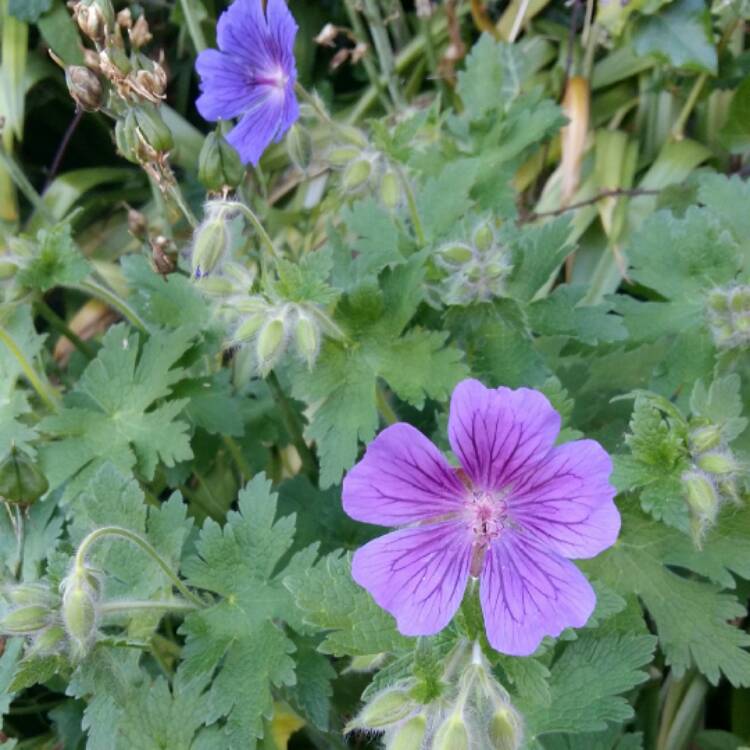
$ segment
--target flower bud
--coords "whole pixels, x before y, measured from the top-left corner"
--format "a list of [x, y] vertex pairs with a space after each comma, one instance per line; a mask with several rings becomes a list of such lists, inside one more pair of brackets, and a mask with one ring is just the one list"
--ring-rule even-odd
[[242, 319], [240, 323], [237, 327], [234, 334], [233, 339], [236, 343], [245, 343], [249, 341], [254, 337], [265, 321], [265, 315], [261, 312], [256, 312]]
[[734, 328], [735, 332], [741, 335], [746, 340], [750, 331], [750, 313], [746, 312], [742, 312], [735, 315], [733, 319]]
[[209, 191], [218, 192], [225, 188], [235, 188], [240, 184], [245, 174], [245, 169], [237, 152], [219, 132], [213, 132], [206, 135], [199, 157], [199, 167], [198, 174], [201, 184]]
[[359, 158], [348, 165], [345, 169], [342, 178], [342, 185], [345, 190], [352, 191], [356, 190], [364, 185], [370, 177], [372, 170], [372, 162], [366, 158]]
[[463, 717], [459, 714], [452, 714], [440, 725], [433, 739], [432, 750], [468, 750], [469, 746], [469, 739], [467, 727]]
[[139, 144], [136, 132], [137, 126], [134, 113], [132, 109], [127, 111], [124, 117], [118, 119], [115, 124], [115, 141], [118, 153], [124, 158], [134, 163], [138, 163], [138, 150]]
[[0, 622], [0, 632], [9, 635], [25, 635], [42, 629], [49, 623], [50, 611], [47, 607], [40, 605], [29, 605], [12, 611], [3, 618]]
[[297, 349], [302, 358], [307, 362], [309, 368], [312, 368], [319, 351], [320, 345], [320, 332], [317, 326], [310, 316], [303, 312], [300, 312], [294, 328], [294, 336]]
[[71, 96], [81, 110], [92, 112], [97, 110], [101, 107], [103, 99], [103, 88], [100, 80], [96, 74], [88, 68], [80, 65], [72, 65], [65, 68], [66, 83]]
[[97, 612], [94, 597], [94, 592], [88, 583], [86, 571], [75, 571], [63, 583], [64, 591], [62, 603], [62, 612], [63, 624], [75, 654], [82, 657], [88, 650], [96, 631]]
[[14, 446], [6, 456], [0, 462], [0, 496], [7, 502], [29, 504], [33, 503], [47, 491], [49, 485], [45, 476], [25, 452], [19, 450]]
[[312, 161], [313, 155], [313, 143], [309, 131], [298, 123], [294, 123], [288, 132], [285, 141], [287, 153], [292, 163], [304, 172], [308, 169]]
[[191, 266], [193, 275], [196, 279], [204, 277], [212, 273], [217, 268], [228, 253], [230, 240], [226, 224], [221, 213], [217, 213], [199, 226], [194, 236], [191, 259]]
[[367, 139], [363, 131], [356, 127], [345, 125], [341, 125], [338, 129], [346, 139], [346, 140], [362, 149], [366, 148], [368, 145]]
[[1, 281], [13, 278], [16, 274], [18, 270], [18, 264], [12, 260], [0, 259], [0, 281]]
[[721, 441], [721, 431], [719, 427], [712, 424], [696, 427], [689, 433], [689, 440], [691, 448], [695, 453], [702, 453], [718, 446]]
[[750, 311], [750, 289], [746, 286], [739, 286], [733, 289], [729, 297], [729, 307], [733, 312], [738, 313], [746, 312]]
[[426, 729], [426, 718], [422, 713], [411, 718], [402, 725], [396, 729], [392, 736], [386, 742], [386, 750], [420, 750]]
[[488, 734], [492, 750], [517, 750], [521, 745], [522, 735], [520, 721], [516, 713], [509, 707], [501, 707], [496, 710], [491, 717], [488, 729]]
[[489, 250], [494, 243], [494, 233], [491, 227], [488, 223], [484, 222], [475, 229], [472, 239], [474, 245], [478, 251], [485, 252]]
[[699, 471], [691, 470], [683, 475], [682, 480], [686, 493], [686, 499], [690, 509], [694, 514], [711, 522], [715, 519], [718, 510], [719, 500], [714, 484], [706, 475]]
[[353, 720], [345, 731], [357, 728], [378, 730], [383, 729], [400, 722], [409, 716], [415, 710], [416, 705], [407, 691], [400, 689], [389, 689], [378, 694], [368, 703], [364, 707], [358, 716]]
[[709, 308], [716, 313], [723, 313], [728, 311], [729, 307], [728, 297], [725, 291], [721, 289], [713, 289], [707, 296], [706, 300]]
[[401, 191], [401, 186], [398, 177], [394, 171], [389, 169], [382, 175], [380, 186], [380, 197], [383, 204], [388, 210], [393, 210], [399, 205], [402, 196]]
[[149, 43], [153, 37], [150, 31], [148, 23], [144, 15], [141, 15], [129, 29], [128, 33], [130, 40], [132, 46], [137, 49]]
[[3, 593], [4, 598], [11, 604], [16, 605], [47, 605], [51, 604], [52, 598], [50, 590], [45, 586], [41, 584], [32, 584], [27, 583], [9, 586]]
[[106, 77], [116, 81], [124, 79], [132, 70], [132, 64], [130, 59], [120, 47], [115, 45], [111, 45], [99, 53], [99, 67], [101, 71]]
[[472, 248], [468, 245], [463, 243], [455, 243], [444, 246], [438, 251], [442, 259], [452, 265], [464, 265], [473, 259], [474, 255]]
[[283, 353], [286, 347], [286, 323], [284, 317], [277, 316], [266, 321], [258, 334], [255, 350], [259, 369], [262, 374], [268, 373]]
[[348, 165], [360, 156], [362, 152], [358, 147], [348, 146], [338, 146], [333, 148], [328, 151], [326, 157], [329, 163], [335, 167], [344, 167]]
[[137, 125], [137, 131], [144, 143], [158, 153], [169, 151], [174, 145], [173, 137], [171, 131], [164, 122], [156, 106], [149, 103], [145, 103], [140, 106], [134, 108], [135, 117]]
[[114, 28], [115, 18], [114, 10], [110, 0], [79, 0], [74, 7], [75, 18], [82, 32], [93, 41], [101, 45]]
[[64, 628], [58, 625], [53, 625], [39, 632], [35, 638], [31, 649], [31, 653], [49, 653], [58, 649], [64, 642], [66, 635]]
[[729, 474], [737, 470], [737, 464], [733, 456], [729, 452], [715, 451], [710, 451], [698, 457], [696, 463], [702, 470], [710, 474], [723, 475]]

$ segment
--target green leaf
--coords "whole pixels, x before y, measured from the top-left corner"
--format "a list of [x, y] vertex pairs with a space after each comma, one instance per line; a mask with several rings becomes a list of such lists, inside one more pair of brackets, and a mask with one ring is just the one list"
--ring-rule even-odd
[[746, 270], [750, 261], [750, 216], [747, 210], [748, 201], [750, 201], [750, 184], [736, 175], [730, 178], [720, 174], [709, 172], [701, 176], [697, 197], [700, 203], [707, 208], [732, 235], [734, 239], [742, 249], [744, 256], [744, 266]]
[[[731, 623], [746, 612], [734, 596], [698, 579], [684, 577], [668, 567], [672, 559], [669, 552], [672, 547], [680, 548], [690, 540], [682, 533], [659, 524], [636, 512], [623, 513], [623, 529], [616, 545], [585, 566], [589, 574], [601, 579], [622, 595], [635, 594], [640, 598], [655, 623], [660, 645], [667, 663], [678, 677], [692, 666], [696, 666], [712, 684], [716, 684], [723, 673], [733, 685], [750, 685], [750, 635]], [[689, 570], [692, 564], [688, 555], [680, 558]]]
[[[305, 253], [298, 262], [280, 260], [277, 264], [278, 279], [273, 285], [275, 292], [283, 299], [294, 302], [309, 302], [326, 306], [335, 303], [341, 293], [332, 287], [329, 282], [334, 263], [333, 255], [330, 246], [317, 251]], [[371, 203], [364, 205], [373, 211], [368, 218], [378, 229], [382, 229], [382, 213]], [[369, 222], [358, 214], [357, 220], [352, 219], [350, 226], [362, 227]], [[368, 245], [363, 244], [362, 252], [372, 252], [373, 248]], [[389, 240], [396, 246], [398, 239], [396, 235]], [[359, 243], [370, 243], [362, 235]], [[388, 238], [384, 238], [384, 242], [388, 242]], [[389, 232], [393, 231], [389, 226]]]
[[285, 578], [284, 583], [294, 596], [298, 607], [303, 611], [305, 622], [326, 633], [319, 648], [321, 652], [339, 657], [403, 651], [411, 648], [412, 642], [397, 632], [394, 619], [374, 602], [368, 593], [351, 579], [351, 556], [333, 553], [320, 560], [313, 568]]
[[26, 394], [16, 391], [6, 396], [0, 395], [0, 457], [4, 457], [14, 445], [19, 449], [33, 456], [35, 452], [30, 444], [35, 438], [37, 434], [36, 430], [19, 419], [31, 411]]
[[310, 569], [316, 555], [314, 546], [295, 554], [283, 571], [276, 569], [294, 541], [294, 516], [276, 520], [276, 496], [270, 492], [270, 482], [260, 474], [240, 493], [238, 511], [229, 512], [224, 529], [210, 519], [206, 521], [196, 544], [197, 555], [186, 562], [183, 569], [190, 585], [218, 594], [223, 598], [210, 607], [187, 616], [180, 630], [186, 637], [183, 666], [185, 677], [191, 680], [208, 674], [214, 676], [199, 712], [207, 725], [225, 717], [224, 746], [228, 748], [254, 748], [263, 734], [263, 719], [271, 718], [273, 703], [272, 689], [295, 685], [294, 645], [277, 621], [282, 620], [299, 630], [302, 626], [291, 596], [282, 584], [282, 578]]
[[43, 467], [53, 488], [83, 469], [90, 476], [108, 459], [124, 472], [135, 469], [148, 479], [152, 479], [159, 461], [168, 466], [192, 456], [187, 434], [188, 424], [175, 419], [186, 403], [181, 400], [158, 403], [170, 394], [172, 386], [186, 373], [174, 365], [190, 346], [190, 332], [182, 330], [152, 336], [140, 347], [138, 334], [127, 332], [125, 325], [116, 325], [106, 333], [98, 357], [90, 363], [71, 392], [66, 396], [63, 410], [43, 420], [39, 429], [54, 438], [40, 452]]
[[57, 224], [53, 229], [42, 229], [37, 233], [34, 253], [29, 263], [18, 272], [18, 279], [21, 285], [31, 289], [46, 291], [58, 285], [74, 284], [85, 278], [90, 273], [90, 266], [79, 250], [72, 237], [70, 224]]
[[647, 679], [648, 675], [641, 669], [651, 661], [657, 639], [649, 635], [606, 635], [598, 638], [593, 634], [582, 634], [578, 639], [569, 644], [551, 668], [549, 682], [551, 700], [545, 708], [527, 710], [524, 714], [534, 736], [551, 732], [589, 732], [607, 729], [607, 722], [623, 722], [633, 717], [633, 708], [621, 695]]
[[21, 21], [29, 23], [33, 23], [37, 22], [40, 16], [48, 11], [52, 6], [52, 0], [8, 0], [8, 5], [7, 12]]
[[356, 344], [350, 345], [328, 340], [324, 345], [313, 372], [300, 368], [294, 372], [293, 393], [296, 398], [317, 406], [306, 434], [316, 442], [321, 466], [320, 485], [326, 487], [338, 482], [343, 472], [355, 462], [359, 441], [366, 443], [373, 438], [378, 425], [378, 414], [376, 389], [378, 378], [383, 378], [400, 398], [421, 410], [427, 397], [443, 401], [466, 371], [458, 349], [445, 346], [447, 333], [414, 329], [403, 332], [422, 297], [422, 269], [417, 257], [386, 278], [382, 295], [374, 289], [364, 290], [357, 297], [339, 305], [339, 324], [356, 332]]
[[643, 20], [636, 31], [633, 42], [636, 52], [641, 55], [652, 54], [674, 67], [703, 73], [716, 74], [718, 62], [717, 52], [713, 42], [713, 35], [710, 15], [704, 0], [676, 0], [665, 9]]
[[244, 418], [247, 402], [232, 390], [229, 370], [224, 370], [213, 376], [182, 381], [173, 389], [173, 397], [187, 401], [183, 414], [195, 425], [212, 434], [240, 437], [244, 434]]
[[750, 74], [742, 82], [735, 91], [730, 104], [727, 118], [719, 133], [720, 140], [732, 153], [739, 154], [746, 152], [750, 147]]

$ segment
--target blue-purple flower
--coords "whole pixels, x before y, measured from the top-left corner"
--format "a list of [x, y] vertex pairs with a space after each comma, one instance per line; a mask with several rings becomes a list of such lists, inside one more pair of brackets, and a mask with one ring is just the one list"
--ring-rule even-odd
[[449, 442], [462, 467], [453, 467], [424, 435], [404, 422], [386, 428], [369, 446], [363, 459], [346, 475], [343, 487], [343, 508], [354, 519], [369, 523], [402, 528], [372, 541], [354, 553], [352, 577], [371, 593], [377, 603], [396, 617], [398, 629], [405, 635], [432, 635], [446, 626], [458, 609], [470, 577], [480, 578], [479, 594], [489, 643], [497, 650], [511, 655], [530, 655], [545, 636], [557, 636], [567, 627], [583, 627], [595, 607], [595, 594], [589, 582], [568, 558], [591, 558], [616, 542], [621, 520], [613, 499], [616, 491], [609, 482], [612, 460], [594, 440], [579, 440], [555, 446], [561, 419], [544, 395], [531, 389], [488, 389], [474, 379], [460, 382], [452, 396], [448, 429]]
[[200, 113], [208, 121], [240, 119], [225, 138], [239, 153], [243, 163], [256, 165], [270, 142], [277, 142], [298, 118], [299, 111], [294, 89], [297, 75], [293, 46], [298, 27], [284, 0], [268, 0], [265, 15], [261, 0], [236, 0], [219, 18], [217, 29], [218, 50], [211, 49], [201, 52], [196, 61], [196, 68], [201, 78], [201, 94], [195, 103]]

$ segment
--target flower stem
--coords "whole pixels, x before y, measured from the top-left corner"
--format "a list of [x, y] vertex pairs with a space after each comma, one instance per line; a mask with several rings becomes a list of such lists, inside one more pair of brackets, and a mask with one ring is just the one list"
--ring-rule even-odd
[[145, 322], [139, 316], [127, 303], [113, 291], [90, 278], [75, 284], [65, 285], [72, 289], [85, 292], [109, 305], [110, 307], [118, 312], [136, 328], [143, 332], [147, 330]]
[[243, 455], [241, 448], [235, 440], [231, 436], [223, 435], [223, 441], [237, 468], [243, 482], [249, 481], [253, 475], [253, 471]]
[[35, 209], [43, 216], [45, 220], [51, 224], [57, 223], [57, 219], [30, 182], [21, 168], [12, 156], [6, 152], [4, 148], [0, 147], [0, 163], [5, 169], [19, 189]]
[[93, 359], [96, 355], [95, 349], [91, 345], [84, 341], [74, 332], [70, 328], [66, 322], [40, 297], [35, 301], [35, 305], [39, 313], [53, 329], [69, 340], [88, 360]]
[[97, 540], [110, 536], [125, 539], [135, 544], [153, 560], [183, 596], [198, 608], [203, 608], [206, 604], [184, 584], [159, 554], [153, 546], [139, 535], [125, 528], [114, 526], [106, 526], [97, 529], [87, 535], [80, 544], [75, 556], [75, 571], [83, 571], [85, 567], [85, 558], [89, 549]]
[[207, 45], [200, 23], [194, 11], [192, 0], [180, 0], [180, 4], [190, 37], [198, 53], [206, 49]]
[[409, 214], [417, 241], [419, 245], [420, 249], [426, 244], [426, 239], [423, 226], [419, 214], [414, 193], [408, 179], [400, 167], [397, 170], [406, 197]]
[[199, 223], [196, 217], [185, 200], [183, 193], [179, 186], [176, 182], [172, 182], [167, 185], [166, 189], [168, 193], [180, 210], [192, 229], [196, 229], [198, 227]]
[[275, 373], [271, 371], [266, 379], [273, 398], [281, 413], [282, 420], [301, 459], [303, 468], [315, 484], [318, 478], [318, 471], [316, 459], [312, 451], [305, 441], [302, 426], [294, 409], [287, 398]]
[[396, 71], [393, 52], [387, 30], [385, 26], [381, 12], [376, 0], [363, 0], [363, 12], [367, 19], [382, 72], [385, 77], [390, 95], [397, 108], [402, 108], [406, 105], [396, 79]]
[[279, 260], [279, 256], [270, 237], [263, 226], [260, 220], [257, 216], [249, 207], [242, 203], [234, 201], [231, 201], [224, 204], [225, 206], [237, 209], [241, 211], [254, 227], [259, 236], [262, 243], [266, 248], [271, 256], [275, 260]]
[[688, 120], [696, 104], [707, 78], [707, 74], [702, 74], [696, 80], [681, 111], [680, 112], [672, 128], [671, 137], [674, 141], [681, 141], [684, 137], [684, 131]]
[[14, 339], [4, 327], [0, 324], [0, 340], [8, 349], [17, 361], [30, 384], [48, 408], [53, 411], [57, 411], [59, 404], [59, 396], [50, 384], [41, 376], [36, 371]]
[[99, 612], [103, 615], [126, 613], [134, 611], [177, 612], [182, 612], [195, 611], [199, 607], [192, 602], [176, 599], [171, 601], [149, 600], [123, 600], [104, 602], [98, 605]]
[[392, 425], [398, 423], [399, 419], [389, 402], [385, 394], [383, 387], [378, 383], [376, 386], [376, 401], [377, 409], [385, 423], [388, 425]]

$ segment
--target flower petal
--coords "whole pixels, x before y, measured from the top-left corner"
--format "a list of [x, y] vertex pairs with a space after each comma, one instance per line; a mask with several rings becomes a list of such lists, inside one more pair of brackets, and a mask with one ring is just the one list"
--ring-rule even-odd
[[406, 636], [429, 635], [439, 632], [448, 624], [460, 605], [468, 579], [471, 560], [471, 540], [464, 527], [451, 521], [438, 524], [398, 530], [370, 542], [356, 552], [352, 564], [352, 575], [355, 581], [372, 595], [377, 604], [395, 617], [399, 631]]
[[266, 11], [268, 22], [268, 29], [275, 46], [277, 58], [283, 63], [288, 72], [290, 68], [294, 69], [294, 62], [293, 49], [298, 26], [288, 7], [286, 0], [268, 0]]
[[201, 78], [201, 94], [196, 101], [196, 107], [203, 118], [209, 121], [226, 120], [239, 116], [252, 105], [256, 98], [255, 88], [248, 85], [243, 67], [236, 59], [216, 50], [210, 49], [201, 52], [196, 61], [196, 69]]
[[620, 530], [620, 515], [613, 501], [616, 491], [608, 481], [613, 468], [611, 458], [598, 443], [592, 440], [579, 440], [555, 447], [543, 462], [536, 465], [524, 475], [520, 475], [507, 502], [511, 517], [526, 533], [564, 557], [583, 558], [593, 557], [614, 543]]
[[217, 40], [219, 48], [224, 52], [240, 60], [246, 67], [247, 72], [267, 68], [274, 62], [272, 46], [267, 22], [263, 12], [262, 0], [235, 0], [219, 18], [217, 25]]
[[419, 431], [405, 423], [398, 423], [383, 430], [369, 445], [363, 458], [347, 474], [343, 483], [342, 499], [345, 512], [356, 520], [387, 526], [397, 526], [435, 518], [441, 515], [462, 510], [462, 497], [467, 492], [451, 467], [437, 448]]
[[512, 531], [503, 535], [492, 544], [486, 556], [480, 582], [480, 597], [488, 640], [494, 649], [505, 654], [523, 656], [532, 654], [545, 636], [557, 637], [566, 627], [583, 627], [594, 610], [596, 596], [590, 584], [574, 564], [553, 552], [544, 549], [532, 540]]
[[267, 146], [285, 130], [283, 116], [286, 103], [284, 92], [273, 86], [259, 85], [254, 88], [252, 98], [252, 106], [244, 112], [238, 124], [227, 134], [226, 139], [238, 152], [243, 164], [251, 163], [256, 166]]
[[487, 389], [478, 381], [469, 379], [459, 383], [452, 395], [448, 430], [451, 447], [459, 458], [465, 471], [478, 489], [497, 490], [512, 482], [521, 469], [542, 459], [552, 447], [560, 428], [560, 417], [543, 394], [537, 391], [523, 388], [516, 390], [505, 388]]

